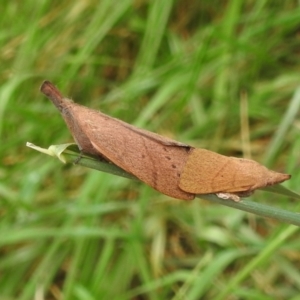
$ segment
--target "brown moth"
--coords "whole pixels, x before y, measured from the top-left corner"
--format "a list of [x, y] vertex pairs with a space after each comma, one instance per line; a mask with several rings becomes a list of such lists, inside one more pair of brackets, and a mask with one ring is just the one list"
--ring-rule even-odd
[[152, 187], [162, 193], [178, 199], [191, 200], [196, 196], [193, 193], [187, 192], [179, 188], [180, 175], [185, 165], [192, 147], [145, 130], [140, 129], [122, 121], [111, 117], [100, 112], [77, 104], [68, 99], [63, 97], [56, 87], [47, 80], [41, 85], [41, 91], [51, 100], [61, 113], [80, 150], [84, 153], [105, 158]]
[[90, 109], [75, 103], [69, 99], [63, 97], [57, 88], [50, 81], [45, 81], [41, 87], [41, 91], [51, 100], [61, 113], [80, 150], [84, 153], [103, 158], [113, 163], [152, 187], [162, 193], [175, 198], [186, 200], [193, 200], [196, 194], [215, 194], [221, 198], [239, 201], [241, 197], [249, 196], [256, 189], [279, 183], [289, 179], [290, 175], [274, 172], [252, 160], [224, 156], [204, 149], [196, 149], [190, 146], [133, 126], [118, 119], [113, 118], [98, 111]]
[[280, 183], [290, 178], [291, 176], [287, 174], [278, 173], [270, 170], [253, 160], [232, 157], [228, 157], [205, 149], [192, 149], [181, 175], [179, 186], [182, 190], [190, 193], [203, 194], [215, 193], [219, 197], [225, 199], [231, 199], [235, 201], [239, 201], [241, 197], [245, 197], [251, 195], [256, 189]]

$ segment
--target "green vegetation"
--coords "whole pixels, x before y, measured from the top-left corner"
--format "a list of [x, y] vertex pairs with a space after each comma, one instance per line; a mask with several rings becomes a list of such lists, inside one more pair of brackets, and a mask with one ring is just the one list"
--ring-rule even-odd
[[[298, 114], [300, 102], [297, 93], [300, 83], [300, 36], [299, 32], [300, 8], [296, 1], [128, 1], [39, 1], [25, 0], [19, 5], [13, 1], [2, 4], [0, 40], [1, 44], [0, 131], [1, 139], [0, 158], [0, 299], [142, 299], [158, 300], [163, 299], [298, 299], [300, 287], [299, 259], [300, 243], [298, 227], [281, 223], [198, 199], [189, 203], [169, 198], [138, 182], [77, 166], [63, 165], [56, 160], [25, 147], [27, 140], [43, 147], [73, 141], [58, 111], [38, 90], [45, 78], [55, 83], [64, 94], [80, 103], [144, 128], [192, 145], [235, 156], [250, 157], [275, 170], [290, 173], [294, 177], [284, 185], [299, 192], [299, 154], [300, 144]], [[299, 203], [286, 197], [264, 192], [256, 192], [251, 200], [297, 212], [300, 208]]]

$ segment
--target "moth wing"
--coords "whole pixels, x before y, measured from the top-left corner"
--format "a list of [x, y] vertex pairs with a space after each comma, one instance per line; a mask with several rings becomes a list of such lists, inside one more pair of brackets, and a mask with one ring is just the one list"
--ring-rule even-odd
[[94, 149], [106, 158], [118, 166], [164, 194], [181, 199], [193, 199], [194, 195], [184, 191], [179, 188], [179, 177], [188, 157], [190, 147], [183, 144], [170, 143], [168, 138], [166, 143], [163, 143], [164, 137], [133, 128], [126, 123], [108, 116], [90, 109], [83, 119], [80, 113], [76, 114], [77, 118], [78, 126], [85, 128], [85, 132]]
[[179, 186], [182, 190], [190, 193], [201, 194], [205, 194], [221, 192], [231, 192], [231, 193], [244, 191], [248, 191], [254, 184], [254, 178], [247, 172], [245, 173], [241, 170], [238, 159], [224, 156], [205, 149], [194, 149], [190, 155], [184, 168], [181, 174]]

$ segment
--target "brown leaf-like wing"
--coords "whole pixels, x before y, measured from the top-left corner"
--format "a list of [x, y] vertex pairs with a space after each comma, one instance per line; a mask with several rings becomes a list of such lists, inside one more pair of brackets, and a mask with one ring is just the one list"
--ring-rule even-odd
[[78, 126], [85, 129], [84, 131], [92, 145], [98, 152], [112, 162], [164, 194], [181, 199], [193, 199], [195, 196], [190, 193], [183, 191], [179, 188], [180, 175], [189, 155], [190, 147], [185, 146], [169, 139], [164, 140], [164, 137], [144, 131], [140, 131], [130, 126], [124, 126], [124, 122], [107, 116], [95, 111], [78, 106], [72, 107], [72, 113], [76, 118]]

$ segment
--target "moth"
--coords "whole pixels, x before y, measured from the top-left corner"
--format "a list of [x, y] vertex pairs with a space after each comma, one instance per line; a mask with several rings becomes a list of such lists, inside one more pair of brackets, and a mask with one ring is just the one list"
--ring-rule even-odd
[[290, 178], [290, 175], [274, 172], [252, 160], [224, 156], [205, 149], [197, 149], [191, 146], [136, 127], [120, 120], [109, 116], [97, 111], [75, 103], [71, 100], [62, 96], [59, 90], [49, 81], [44, 81], [40, 90], [50, 99], [60, 112], [79, 148], [83, 153], [105, 159], [113, 163], [165, 195], [184, 200], [193, 200], [196, 194], [215, 194], [221, 198], [239, 201], [241, 197], [249, 196], [256, 189], [282, 182]]

